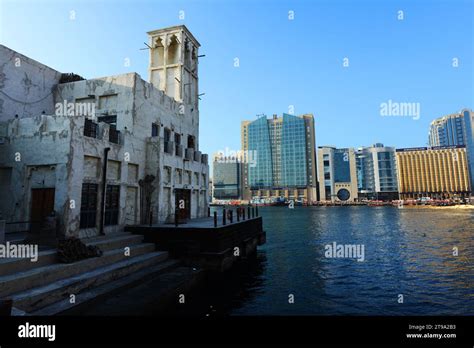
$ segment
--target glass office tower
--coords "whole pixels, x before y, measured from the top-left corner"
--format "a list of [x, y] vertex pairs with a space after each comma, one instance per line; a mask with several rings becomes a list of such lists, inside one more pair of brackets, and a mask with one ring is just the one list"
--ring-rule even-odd
[[[255, 165], [250, 167], [248, 171], [248, 182], [252, 189], [257, 189], [271, 187], [273, 184], [273, 167], [272, 144], [271, 140], [276, 135], [270, 136], [270, 129], [266, 117], [261, 117], [249, 124], [247, 129], [248, 135], [248, 150], [257, 154], [257, 160]], [[271, 130], [275, 133], [274, 129]]]
[[256, 161], [253, 165], [245, 164], [244, 173], [244, 184], [247, 189], [249, 198], [260, 198], [283, 197], [290, 199], [300, 199], [310, 201], [316, 200], [316, 165], [314, 123], [313, 115], [295, 116], [283, 113], [282, 117], [273, 116], [270, 120], [265, 116], [261, 116], [255, 121], [243, 121], [242, 126], [242, 150], [255, 154]]

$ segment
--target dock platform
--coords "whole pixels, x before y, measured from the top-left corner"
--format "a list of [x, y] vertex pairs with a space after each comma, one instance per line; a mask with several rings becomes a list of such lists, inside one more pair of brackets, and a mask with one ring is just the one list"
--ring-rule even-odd
[[223, 272], [228, 269], [240, 258], [246, 258], [256, 253], [257, 246], [262, 245], [266, 242], [266, 234], [263, 228], [262, 217], [255, 217], [244, 220], [222, 223], [222, 217], [215, 228], [214, 217], [189, 220], [176, 226], [172, 224], [139, 225], [127, 226], [125, 230], [132, 233], [144, 235], [145, 241], [155, 243], [157, 250], [167, 250], [172, 257], [181, 259], [187, 265], [195, 265], [211, 271]]

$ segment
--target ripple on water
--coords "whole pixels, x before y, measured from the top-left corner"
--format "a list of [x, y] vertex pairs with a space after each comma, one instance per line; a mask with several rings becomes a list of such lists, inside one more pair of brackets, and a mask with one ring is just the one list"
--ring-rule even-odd
[[[357, 315], [438, 315], [474, 314], [473, 284], [474, 276], [474, 258], [473, 217], [470, 211], [457, 211], [426, 209], [398, 209], [390, 207], [297, 207], [293, 210], [282, 208], [267, 207], [259, 209], [264, 221], [264, 228], [267, 233], [267, 244], [261, 249], [266, 261], [259, 275], [259, 282], [247, 288], [243, 299], [230, 292], [238, 304], [238, 309], [229, 313], [249, 315], [315, 314], [326, 315], [342, 314]], [[324, 255], [324, 245], [332, 242], [352, 244], [365, 244], [365, 262], [343, 259], [327, 259]], [[288, 295], [291, 291], [296, 295], [294, 305], [288, 305]], [[463, 258], [453, 256], [453, 246], [458, 246]], [[403, 294], [404, 304], [397, 302], [399, 294]], [[248, 278], [256, 276], [249, 273]]]

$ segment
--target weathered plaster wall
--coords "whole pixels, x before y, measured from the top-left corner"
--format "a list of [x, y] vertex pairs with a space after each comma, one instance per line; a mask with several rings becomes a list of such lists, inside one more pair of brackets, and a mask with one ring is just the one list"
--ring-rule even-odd
[[[164, 153], [164, 127], [172, 130], [172, 139], [175, 132], [182, 136], [183, 151], [186, 147], [188, 134], [195, 137], [197, 146], [198, 130], [196, 126], [199, 111], [179, 108], [181, 104], [172, 99], [141, 78], [138, 74], [132, 73], [98, 79], [61, 84], [55, 96], [55, 103], [72, 102], [89, 97], [95, 100], [96, 112], [95, 119], [105, 114], [117, 116], [117, 130], [121, 132], [121, 141], [119, 145], [108, 142], [102, 134], [108, 128], [108, 124], [101, 124], [98, 139], [86, 137], [81, 138], [82, 149], [76, 151], [77, 157], [91, 156], [97, 159], [99, 164], [98, 175], [95, 179], [88, 177], [86, 181], [100, 183], [103, 161], [104, 147], [110, 147], [109, 160], [120, 162], [120, 180], [109, 179], [107, 183], [120, 185], [120, 222], [118, 227], [109, 227], [105, 229], [121, 228], [127, 223], [126, 219], [132, 209], [139, 218], [140, 213], [138, 180], [144, 178], [148, 173], [156, 177], [154, 184], [156, 188], [153, 194], [153, 222], [162, 222], [171, 219], [175, 209], [174, 188], [187, 188], [192, 190], [191, 217], [198, 217], [207, 215], [207, 205], [208, 165], [197, 161], [186, 161], [182, 158]], [[177, 168], [191, 172], [191, 183], [178, 182], [174, 174]], [[100, 107], [100, 97], [116, 94], [115, 103], [107, 105], [107, 109]], [[170, 167], [173, 174], [169, 183], [164, 184], [162, 179], [164, 166]], [[128, 176], [129, 164], [133, 165], [134, 170], [138, 169], [138, 174], [132, 183]], [[151, 137], [152, 123], [159, 125], [159, 137]], [[130, 201], [130, 195], [135, 189], [138, 196], [136, 200]], [[80, 232], [87, 235], [96, 233], [96, 228]], [[78, 178], [82, 177], [81, 168], [76, 168]], [[79, 178], [77, 183], [83, 184]], [[197, 183], [195, 172], [199, 179]]]
[[[7, 101], [5, 95], [0, 93], [0, 135], [4, 141], [0, 146], [0, 166], [2, 176], [9, 179], [8, 194], [0, 195], [0, 208], [7, 221], [29, 221], [31, 213], [31, 189], [37, 187], [55, 187], [55, 210], [61, 219], [62, 232], [68, 236], [75, 235], [80, 237], [98, 235], [98, 228], [80, 229], [80, 215], [82, 184], [86, 182], [99, 184], [97, 202], [99, 206], [102, 198], [100, 187], [103, 176], [104, 148], [110, 148], [108, 156], [111, 169], [107, 181], [108, 185], [120, 185], [119, 225], [105, 227], [105, 233], [119, 231], [128, 223], [138, 223], [140, 214], [140, 188], [137, 182], [148, 174], [156, 176], [152, 205], [154, 223], [172, 219], [175, 207], [174, 189], [183, 188], [191, 190], [191, 218], [207, 215], [209, 167], [201, 161], [200, 152], [194, 159], [183, 160], [189, 134], [195, 137], [195, 151], [199, 145], [199, 113], [196, 107], [185, 105], [171, 98], [135, 73], [67, 83], [56, 85], [61, 74], [0, 45], [0, 91], [25, 102]], [[110, 124], [98, 122], [98, 133], [96, 138], [84, 136], [85, 115], [55, 116], [55, 103], [83, 103], [85, 100], [95, 106], [93, 120], [106, 115], [116, 115], [120, 142], [116, 144], [109, 141]], [[180, 134], [183, 147], [183, 157], [164, 153], [164, 128], [171, 130], [171, 141], [175, 133]], [[152, 124], [159, 125], [159, 135], [152, 137]], [[169, 168], [170, 174], [168, 180], [163, 180], [164, 168]], [[16, 56], [20, 56], [20, 70], [13, 65]], [[97, 226], [101, 220], [97, 209]], [[178, 169], [182, 171], [179, 179], [176, 174]], [[15, 160], [18, 153], [22, 159]], [[44, 111], [49, 115], [40, 115]]]
[[43, 111], [47, 114], [54, 114], [53, 90], [58, 83], [61, 77], [61, 73], [4, 46], [0, 44], [0, 121], [5, 121], [14, 118], [17, 113], [19, 118], [30, 117], [41, 115]]
[[9, 120], [7, 125], [8, 131], [4, 144], [0, 146], [0, 168], [11, 168], [11, 176], [8, 192], [3, 192], [0, 196], [0, 205], [3, 209], [2, 214], [8, 222], [29, 221], [31, 212], [31, 188], [55, 188], [55, 211], [59, 214], [68, 213], [68, 200], [71, 195], [68, 187], [70, 176], [70, 149], [72, 134], [77, 126], [72, 118], [43, 115], [31, 118]]
[[[156, 184], [158, 188], [157, 197], [159, 205], [155, 207], [155, 214], [160, 221], [169, 221], [174, 213], [175, 209], [174, 189], [184, 188], [192, 190], [191, 205], [191, 218], [207, 216], [208, 199], [207, 194], [209, 171], [208, 165], [198, 161], [186, 161], [174, 154], [169, 154], [164, 151], [164, 140], [160, 144], [158, 173], [152, 173], [157, 179]], [[181, 143], [183, 147], [183, 156], [187, 145], [187, 139], [190, 134], [196, 139], [195, 150], [199, 149], [199, 142], [198, 121], [199, 115], [198, 110], [175, 101], [136, 74], [137, 80], [135, 90], [135, 106], [134, 119], [136, 119], [134, 131], [147, 135], [151, 134], [151, 124], [156, 123], [160, 125], [159, 137], [163, 140], [164, 136], [164, 128], [171, 129], [171, 140], [174, 140], [174, 133], [181, 134]], [[186, 184], [183, 177], [181, 184], [175, 174], [175, 169], [181, 169], [183, 175], [185, 171], [191, 171], [191, 182]], [[171, 168], [171, 181], [168, 185], [162, 180], [164, 167]], [[196, 181], [195, 173], [199, 173], [199, 182]]]

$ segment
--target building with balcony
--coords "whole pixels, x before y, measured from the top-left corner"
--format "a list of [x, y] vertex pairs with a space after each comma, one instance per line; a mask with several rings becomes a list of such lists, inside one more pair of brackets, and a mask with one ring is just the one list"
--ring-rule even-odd
[[241, 130], [242, 148], [251, 160], [247, 160], [244, 166], [244, 192], [245, 199], [260, 199], [284, 197], [288, 200], [294, 200], [311, 202], [317, 200], [316, 154], [315, 143], [314, 118], [311, 114], [296, 116], [285, 114], [281, 117], [275, 115], [270, 119], [263, 115], [254, 121], [243, 121]]
[[352, 148], [339, 148], [327, 147], [318, 147], [318, 171], [319, 183], [320, 201], [326, 201], [353, 202], [358, 200], [358, 193], [357, 176], [355, 152]]
[[[149, 81], [145, 81], [136, 72], [86, 80], [74, 75], [62, 74], [3, 46], [0, 51], [6, 83], [0, 87], [0, 166], [2, 195], [0, 199], [0, 213], [13, 230], [16, 222], [36, 223], [42, 221], [54, 211], [59, 218], [60, 230], [62, 235], [83, 237], [119, 231], [126, 225], [172, 221], [177, 213], [184, 219], [207, 216], [209, 171], [207, 155], [199, 152], [198, 53], [199, 43], [184, 25], [148, 32], [148, 43], [150, 50]], [[25, 82], [34, 86], [29, 89]]]
[[413, 198], [430, 197], [436, 199], [459, 198], [465, 198], [469, 197], [471, 190], [469, 179], [468, 168], [467, 154], [465, 146], [461, 145], [456, 146], [411, 148], [396, 150], [399, 193], [401, 199]]
[[397, 174], [395, 149], [392, 147], [386, 147], [382, 144], [378, 143], [370, 147], [359, 148], [356, 152], [356, 159], [358, 190], [359, 199], [382, 200], [394, 200], [398, 198]]

